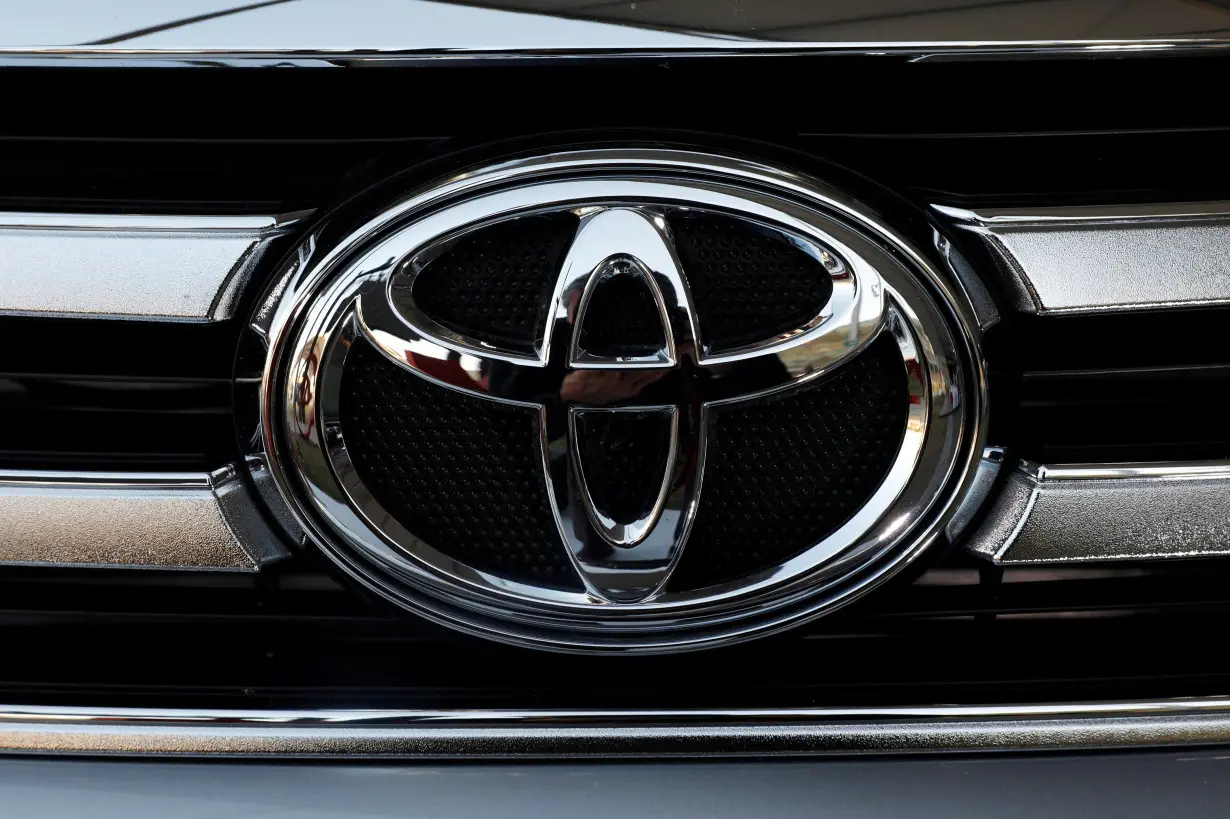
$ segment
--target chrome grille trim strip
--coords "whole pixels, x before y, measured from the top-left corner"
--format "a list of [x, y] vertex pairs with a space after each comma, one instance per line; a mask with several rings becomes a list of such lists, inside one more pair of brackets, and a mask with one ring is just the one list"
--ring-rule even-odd
[[682, 41], [678, 44], [663, 44], [660, 38], [646, 39], [642, 45], [578, 46], [574, 42], [554, 43], [546, 39], [540, 46], [508, 48], [457, 45], [419, 48], [371, 48], [355, 42], [344, 48], [322, 48], [302, 39], [291, 47], [266, 49], [231, 47], [220, 41], [212, 48], [140, 48], [90, 45], [0, 46], [0, 66], [48, 66], [111, 67], [210, 68], [270, 67], [323, 68], [357, 65], [410, 65], [416, 63], [467, 60], [524, 60], [628, 57], [649, 59], [730, 56], [816, 56], [831, 55], [900, 56], [916, 61], [1072, 57], [1118, 59], [1127, 57], [1230, 50], [1230, 38], [1068, 39], [1040, 40], [927, 40], [829, 41], [821, 40], [773, 41], [737, 40], [716, 36], [710, 42]]
[[311, 212], [272, 216], [193, 216], [0, 212], [0, 315], [11, 315], [159, 321], [214, 322], [232, 317], [244, 284], [267, 253]]
[[1194, 202], [1150, 205], [1109, 205], [998, 209], [985, 209], [978, 212], [941, 205], [933, 205], [934, 210], [970, 226], [990, 227], [1002, 225], [1064, 225], [1109, 224], [1140, 222], [1159, 222], [1199, 218], [1230, 219], [1230, 202]]
[[284, 230], [302, 221], [311, 211], [270, 216], [211, 216], [127, 214], [0, 212], [0, 229], [29, 229], [34, 230], [174, 233], [189, 232], [220, 235], [231, 234], [242, 236], [276, 230]]
[[1212, 461], [1208, 462], [1156, 462], [1101, 464], [1080, 464], [1041, 466], [1037, 467], [1041, 480], [1125, 480], [1132, 479], [1169, 480], [1180, 480], [1206, 478], [1230, 479], [1230, 462]]
[[1230, 743], [1230, 698], [1204, 698], [1122, 702], [1027, 705], [666, 711], [564, 710], [486, 711], [380, 710], [307, 711], [118, 709], [0, 706], [0, 753], [36, 753], [230, 757], [241, 756], [449, 758], [676, 757], [794, 756], [992, 751], [1043, 751], [1186, 746]]
[[966, 543], [966, 549], [999, 565], [1196, 557], [1230, 555], [1230, 462], [1174, 462], [1043, 466], [1022, 461], [1009, 477], [985, 520]]
[[1054, 208], [972, 211], [940, 205], [931, 206], [961, 230], [979, 237], [997, 263], [1020, 312], [1047, 314], [1079, 314], [1206, 306], [1230, 303], [1230, 202], [1204, 202], [1137, 206], [1085, 206]]
[[234, 466], [211, 473], [117, 473], [14, 471], [0, 472], [0, 565], [67, 566], [234, 571], [250, 572], [287, 554], [283, 544], [266, 524]]

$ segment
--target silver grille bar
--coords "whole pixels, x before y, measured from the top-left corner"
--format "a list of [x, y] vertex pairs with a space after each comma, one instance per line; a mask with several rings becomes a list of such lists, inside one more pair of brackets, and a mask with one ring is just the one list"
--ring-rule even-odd
[[998, 564], [1047, 563], [1230, 555], [1230, 462], [1111, 464], [1084, 464], [1064, 466], [1040, 466], [1023, 460], [1010, 476], [983, 523], [972, 535], [965, 548]]
[[1170, 205], [1077, 207], [972, 211], [938, 205], [932, 208], [954, 221], [955, 226], [979, 237], [997, 262], [1015, 297], [1017, 310], [1032, 314], [1114, 312], [1223, 304], [1230, 303], [1230, 202], [1208, 202]]
[[1190, 746], [1230, 743], [1230, 699], [1209, 698], [1119, 702], [1029, 705], [666, 711], [277, 711], [220, 711], [0, 706], [0, 753], [120, 754], [229, 757], [259, 755], [327, 758], [380, 757], [413, 758], [684, 757], [795, 756], [993, 751], [1041, 751]]
[[22, 213], [0, 213], [0, 314], [161, 321], [211, 322], [232, 317], [240, 292], [256, 266], [281, 237], [288, 235], [310, 212], [273, 216], [196, 216]]
[[0, 474], [0, 565], [69, 566], [250, 571], [285, 555], [285, 548], [265, 523], [234, 467], [228, 467], [213, 473], [88, 473], [9, 471]]

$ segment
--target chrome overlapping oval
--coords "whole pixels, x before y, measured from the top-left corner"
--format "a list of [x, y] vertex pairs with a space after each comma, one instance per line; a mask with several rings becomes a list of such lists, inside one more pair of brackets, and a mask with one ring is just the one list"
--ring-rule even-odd
[[[266, 453], [283, 492], [313, 540], [351, 574], [390, 599], [444, 623], [496, 638], [538, 646], [582, 650], [652, 650], [710, 645], [755, 636], [818, 614], [870, 588], [921, 551], [942, 527], [971, 470], [981, 431], [981, 368], [962, 304], [922, 256], [847, 200], [817, 183], [744, 161], [683, 152], [628, 149], [557, 154], [474, 171], [417, 192], [330, 248], [306, 247], [281, 280], [265, 313], [271, 353], [263, 384], [262, 417]], [[800, 555], [741, 579], [705, 588], [673, 592], [666, 584], [684, 549], [703, 494], [708, 415], [714, 406], [744, 402], [818, 378], [852, 360], [883, 333], [895, 340], [909, 392], [906, 428], [887, 477], [851, 519]], [[405, 529], [363, 486], [340, 429], [340, 382], [348, 352], [362, 338], [400, 368], [437, 385], [538, 412], [543, 475], [560, 536], [584, 589], [572, 591], [520, 582], [462, 565]], [[726, 350], [703, 338], [687, 277], [673, 245], [669, 216], [696, 210], [724, 214], [776, 232], [813, 259], [831, 284], [832, 295], [813, 317], [772, 338]], [[433, 320], [415, 301], [414, 280], [433, 260], [464, 235], [504, 221], [565, 210], [579, 220], [532, 350], [504, 348], [464, 335]], [[626, 422], [656, 426], [665, 436], [661, 481], [646, 511], [634, 520], [617, 520], [591, 493], [582, 443], [588, 427], [616, 415]], [[661, 345], [637, 355], [605, 355], [583, 347], [582, 330], [596, 289], [616, 276], [630, 276], [647, 289], [661, 326]], [[518, 391], [522, 379], [490, 376], [521, 369], [549, 372], [555, 391]], [[562, 430], [550, 434], [547, 413], [568, 418]], [[438, 363], [447, 361], [457, 377], [438, 378]], [[646, 386], [656, 383], [653, 402], [645, 399]]]

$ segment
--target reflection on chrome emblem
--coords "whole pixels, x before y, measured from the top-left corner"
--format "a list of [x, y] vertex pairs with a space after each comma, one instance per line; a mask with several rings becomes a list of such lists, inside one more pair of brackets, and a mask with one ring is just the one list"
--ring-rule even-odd
[[[366, 290], [356, 302], [355, 320], [360, 332], [398, 364], [442, 386], [520, 405], [540, 407], [544, 472], [559, 530], [589, 591], [601, 601], [635, 603], [661, 591], [685, 545], [695, 514], [703, 474], [707, 409], [715, 403], [735, 402], [817, 376], [855, 354], [878, 332], [884, 313], [883, 287], [870, 267], [832, 264], [833, 298], [804, 327], [724, 355], [709, 351], [701, 338], [690, 293], [663, 216], [652, 209], [589, 207], [579, 213], [580, 225], [564, 262], [546, 313], [548, 320], [535, 357], [520, 357], [450, 332], [420, 311], [413, 301], [413, 280], [420, 268], [419, 256], [431, 256], [431, 246], [402, 264], [392, 286], [403, 298], [390, 300], [386, 289]], [[638, 520], [619, 522], [594, 502], [578, 437], [595, 414], [621, 413], [666, 428], [665, 463], [655, 502]], [[581, 348], [581, 332], [594, 292], [604, 279], [622, 275], [643, 280], [661, 319], [661, 348], [644, 356], [601, 356]], [[516, 367], [551, 368], [559, 392], [549, 397], [569, 419], [560, 440], [548, 440], [547, 408], [539, 388], [519, 395], [517, 377], [493, 378], [494, 373]], [[671, 405], [645, 405], [637, 400], [641, 391], [677, 369], [687, 382], [676, 385], [681, 398]], [[438, 380], [422, 362], [451, 357], [472, 359], [465, 371], [475, 376], [471, 386]], [[769, 357], [776, 366], [762, 368], [780, 383], [758, 386], [749, 393], [741, 375]], [[819, 260], [837, 258], [834, 250], [800, 238], [796, 241], [827, 270]], [[561, 472], [552, 461], [564, 464], [567, 480], [552, 479]], [[780, 357], [790, 351], [792, 366], [781, 366]], [[556, 344], [567, 354], [553, 354]]]
[[[347, 238], [294, 260], [267, 311], [271, 354], [261, 397], [265, 447], [278, 484], [310, 536], [348, 572], [394, 601], [447, 624], [518, 643], [570, 649], [656, 650], [717, 644], [778, 629], [850, 599], [901, 567], [941, 531], [974, 464], [980, 435], [981, 375], [960, 302], [920, 254], [818, 184], [746, 162], [683, 152], [624, 150], [555, 155], [467, 173], [414, 195]], [[760, 398], [833, 372], [885, 333], [896, 343], [910, 400], [900, 448], [885, 479], [847, 522], [789, 561], [721, 585], [681, 591], [668, 587], [702, 501], [710, 409]], [[350, 348], [361, 339], [404, 370], [439, 386], [537, 412], [544, 481], [560, 537], [584, 590], [537, 587], [466, 566], [417, 537], [377, 503], [363, 484], [341, 433], [339, 387]], [[744, 346], [720, 347], [707, 340], [669, 227], [672, 213], [718, 213], [775, 233], [810, 258], [831, 287], [830, 299], [796, 327]], [[504, 348], [437, 323], [416, 301], [415, 280], [463, 236], [503, 222], [553, 212], [578, 220], [532, 349]], [[643, 507], [632, 517], [607, 509], [594, 483], [603, 480], [586, 444], [597, 429], [613, 423], [647, 431], [662, 444]], [[605, 287], [623, 276], [645, 290], [657, 319], [656, 342], [635, 350], [587, 349], [585, 330]]]

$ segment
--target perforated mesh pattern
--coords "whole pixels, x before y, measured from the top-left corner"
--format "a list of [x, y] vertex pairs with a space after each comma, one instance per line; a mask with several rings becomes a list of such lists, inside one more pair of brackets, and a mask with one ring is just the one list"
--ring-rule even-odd
[[699, 511], [687, 548], [670, 583], [674, 590], [694, 589], [729, 580], [787, 560], [812, 546], [843, 524], [866, 502], [886, 476], [902, 441], [909, 404], [904, 366], [895, 342], [886, 335], [828, 377], [748, 405], [717, 408], [710, 415], [709, 446]]
[[413, 295], [419, 308], [431, 318], [453, 331], [499, 346], [525, 350], [533, 347], [558, 273], [577, 226], [577, 218], [569, 212], [523, 218], [483, 228], [461, 238], [454, 246], [426, 265], [413, 284]]
[[[908, 406], [904, 368], [896, 344], [886, 335], [829, 377], [748, 405], [717, 408], [711, 412], [708, 453], [700, 509], [685, 554], [671, 581], [672, 590], [687, 590], [724, 582], [789, 559], [822, 540], [863, 505], [885, 477], [901, 444]], [[385, 509], [424, 541], [465, 564], [509, 578], [559, 588], [580, 589], [555, 527], [542, 477], [534, 411], [507, 407], [430, 384], [392, 365], [363, 342], [357, 342], [348, 359], [342, 385], [342, 433], [363, 482]], [[580, 439], [587, 467], [601, 476], [593, 488], [600, 504], [625, 523], [644, 510], [661, 475], [665, 427], [648, 420], [613, 416], [588, 424]]]
[[831, 278], [821, 263], [791, 243], [780, 233], [745, 221], [713, 213], [691, 212], [672, 215], [669, 219], [681, 264], [690, 286], [704, 343], [720, 350], [760, 342], [797, 328], [816, 316], [832, 294]]
[[363, 342], [357, 342], [348, 356], [341, 384], [342, 436], [362, 481], [382, 507], [424, 542], [469, 566], [512, 579], [558, 588], [581, 589], [556, 530], [543, 478], [534, 410], [501, 405], [434, 385], [400, 369]]

